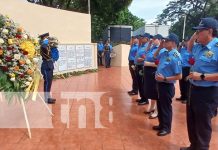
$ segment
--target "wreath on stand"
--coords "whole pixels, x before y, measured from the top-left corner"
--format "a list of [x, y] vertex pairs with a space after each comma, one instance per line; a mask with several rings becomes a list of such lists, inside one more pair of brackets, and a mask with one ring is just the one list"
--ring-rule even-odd
[[39, 52], [39, 44], [38, 39], [33, 38], [17, 24], [12, 21], [8, 16], [4, 16], [0, 14], [0, 90], [2, 93], [3, 91], [7, 101], [10, 103], [14, 96], [18, 96], [18, 99], [22, 97], [23, 100], [27, 100], [28, 94], [29, 92], [34, 90], [38, 86], [40, 78], [37, 72], [38, 68]]

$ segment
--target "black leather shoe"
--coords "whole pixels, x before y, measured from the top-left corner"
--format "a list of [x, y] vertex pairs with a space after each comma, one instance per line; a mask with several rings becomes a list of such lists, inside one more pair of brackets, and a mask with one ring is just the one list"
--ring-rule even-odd
[[161, 130], [156, 134], [159, 136], [165, 136], [170, 133], [169, 131]]
[[55, 101], [49, 100], [46, 102], [49, 104], [55, 104]]
[[132, 92], [127, 94], [131, 95], [138, 95], [138, 93], [136, 92]]
[[153, 126], [152, 129], [157, 131], [161, 130], [161, 127], [159, 126]]
[[189, 147], [181, 147], [180, 150], [191, 150], [191, 148]]
[[182, 99], [182, 97], [178, 97], [180, 98], [176, 98], [176, 100], [181, 101]]
[[141, 99], [138, 103], [138, 105], [144, 105], [149, 104], [149, 101], [147, 100]]
[[51, 100], [56, 102], [56, 99], [52, 98], [48, 98]]
[[128, 90], [128, 94], [134, 92], [133, 90], [129, 91]]
[[142, 99], [136, 99], [136, 102], [138, 102]]

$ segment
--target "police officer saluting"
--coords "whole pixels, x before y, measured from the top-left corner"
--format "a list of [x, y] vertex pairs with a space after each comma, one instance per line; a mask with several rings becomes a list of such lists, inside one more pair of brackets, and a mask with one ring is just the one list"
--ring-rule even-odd
[[54, 67], [53, 62], [51, 56], [51, 49], [50, 49], [48, 37], [49, 37], [49, 33], [46, 33], [39, 36], [39, 37], [41, 40], [41, 48], [40, 53], [42, 57], [42, 62], [43, 60], [41, 67], [41, 72], [43, 76], [44, 80], [44, 94], [45, 102], [47, 102], [49, 104], [54, 104], [56, 100], [50, 97], [52, 96], [50, 94], [52, 82], [53, 77], [53, 73]]
[[137, 95], [138, 93], [138, 85], [136, 76], [135, 71], [135, 66], [134, 61], [136, 54], [138, 50], [138, 42], [139, 42], [137, 38], [138, 37], [133, 36], [135, 37], [132, 37], [132, 44], [130, 50], [128, 59], [129, 61], [129, 68], [132, 79], [132, 90], [127, 93], [130, 95]]
[[[158, 56], [157, 57], [158, 60], [159, 58], [159, 64], [157, 67], [156, 78], [158, 87], [159, 99], [157, 102], [158, 114], [159, 125], [153, 127], [153, 130], [157, 130], [158, 132], [157, 136], [164, 136], [170, 133], [171, 132], [172, 116], [172, 98], [173, 98], [175, 94], [175, 90], [174, 83], [178, 80], [182, 78], [181, 55], [180, 57], [180, 55], [176, 48], [179, 42], [178, 36], [172, 33], [167, 37], [165, 38], [165, 42], [162, 41], [161, 45], [160, 45], [158, 50], [155, 52], [154, 57]], [[165, 47], [162, 49], [160, 48]]]
[[155, 63], [154, 54], [157, 50], [163, 37], [159, 34], [158, 34], [154, 36], [153, 37], [152, 41], [151, 39], [147, 48], [145, 61], [144, 64], [144, 86], [145, 94], [148, 99], [151, 99], [151, 104], [148, 109], [145, 113], [148, 114], [150, 114], [149, 118], [152, 119], [156, 118], [158, 114], [157, 110], [156, 101], [157, 99], [158, 101], [158, 95], [155, 77], [156, 69], [157, 71], [157, 66]]
[[[190, 40], [188, 48], [191, 50], [194, 56], [195, 62], [191, 70], [193, 70], [188, 77], [190, 80], [191, 85], [190, 92], [190, 96], [189, 100], [187, 104], [187, 124], [188, 130], [189, 140], [191, 144], [190, 147], [182, 148], [179, 150], [208, 150], [211, 138], [212, 130], [211, 123], [211, 119], [217, 114], [218, 100], [218, 38], [216, 38], [217, 34], [218, 25], [218, 21], [212, 18], [203, 18], [198, 26], [193, 28], [193, 29], [197, 30], [196, 31]], [[194, 45], [194, 42], [197, 40], [198, 43]]]
[[137, 82], [139, 90], [139, 93], [141, 98], [139, 99], [137, 99], [138, 105], [142, 105], [149, 104], [149, 102], [147, 98], [145, 97], [144, 86], [143, 69], [145, 57], [146, 49], [148, 45], [149, 37], [150, 39], [150, 34], [146, 33], [145, 33], [142, 38], [141, 41], [142, 42], [140, 48], [139, 46], [139, 50], [137, 52], [134, 62], [136, 66], [135, 72], [136, 74]]

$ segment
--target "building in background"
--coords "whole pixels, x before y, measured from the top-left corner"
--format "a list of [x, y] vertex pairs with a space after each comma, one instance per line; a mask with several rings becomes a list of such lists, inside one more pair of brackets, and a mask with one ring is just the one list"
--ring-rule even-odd
[[132, 26], [124, 25], [111, 25], [104, 31], [103, 36], [103, 40], [109, 40], [113, 43], [125, 42], [129, 42], [132, 35], [133, 29], [133, 27]]
[[167, 36], [169, 32], [170, 26], [168, 25], [164, 25], [148, 24], [144, 25], [146, 26], [141, 27], [133, 32], [133, 36], [143, 34], [146, 32], [146, 33], [150, 33], [152, 35], [161, 34], [163, 36]]

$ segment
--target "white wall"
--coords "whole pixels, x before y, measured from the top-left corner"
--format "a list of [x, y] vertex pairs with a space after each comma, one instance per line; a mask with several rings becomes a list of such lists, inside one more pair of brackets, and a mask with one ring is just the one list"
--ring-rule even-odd
[[111, 61], [111, 65], [114, 66], [120, 66], [118, 67], [128, 66], [128, 58], [130, 49], [130, 45], [123, 44], [119, 44], [121, 45], [118, 45], [114, 47], [113, 48], [114, 52], [116, 53], [116, 57], [112, 58]]
[[52, 8], [47, 7], [29, 3], [25, 0], [0, 0], [0, 14], [7, 15], [17, 23], [24, 27], [25, 30], [29, 32], [33, 36], [38, 36], [38, 35], [46, 32], [50, 32], [50, 35], [58, 37], [59, 41], [62, 43], [91, 43], [91, 19], [89, 14], [86, 14], [68, 11]]

